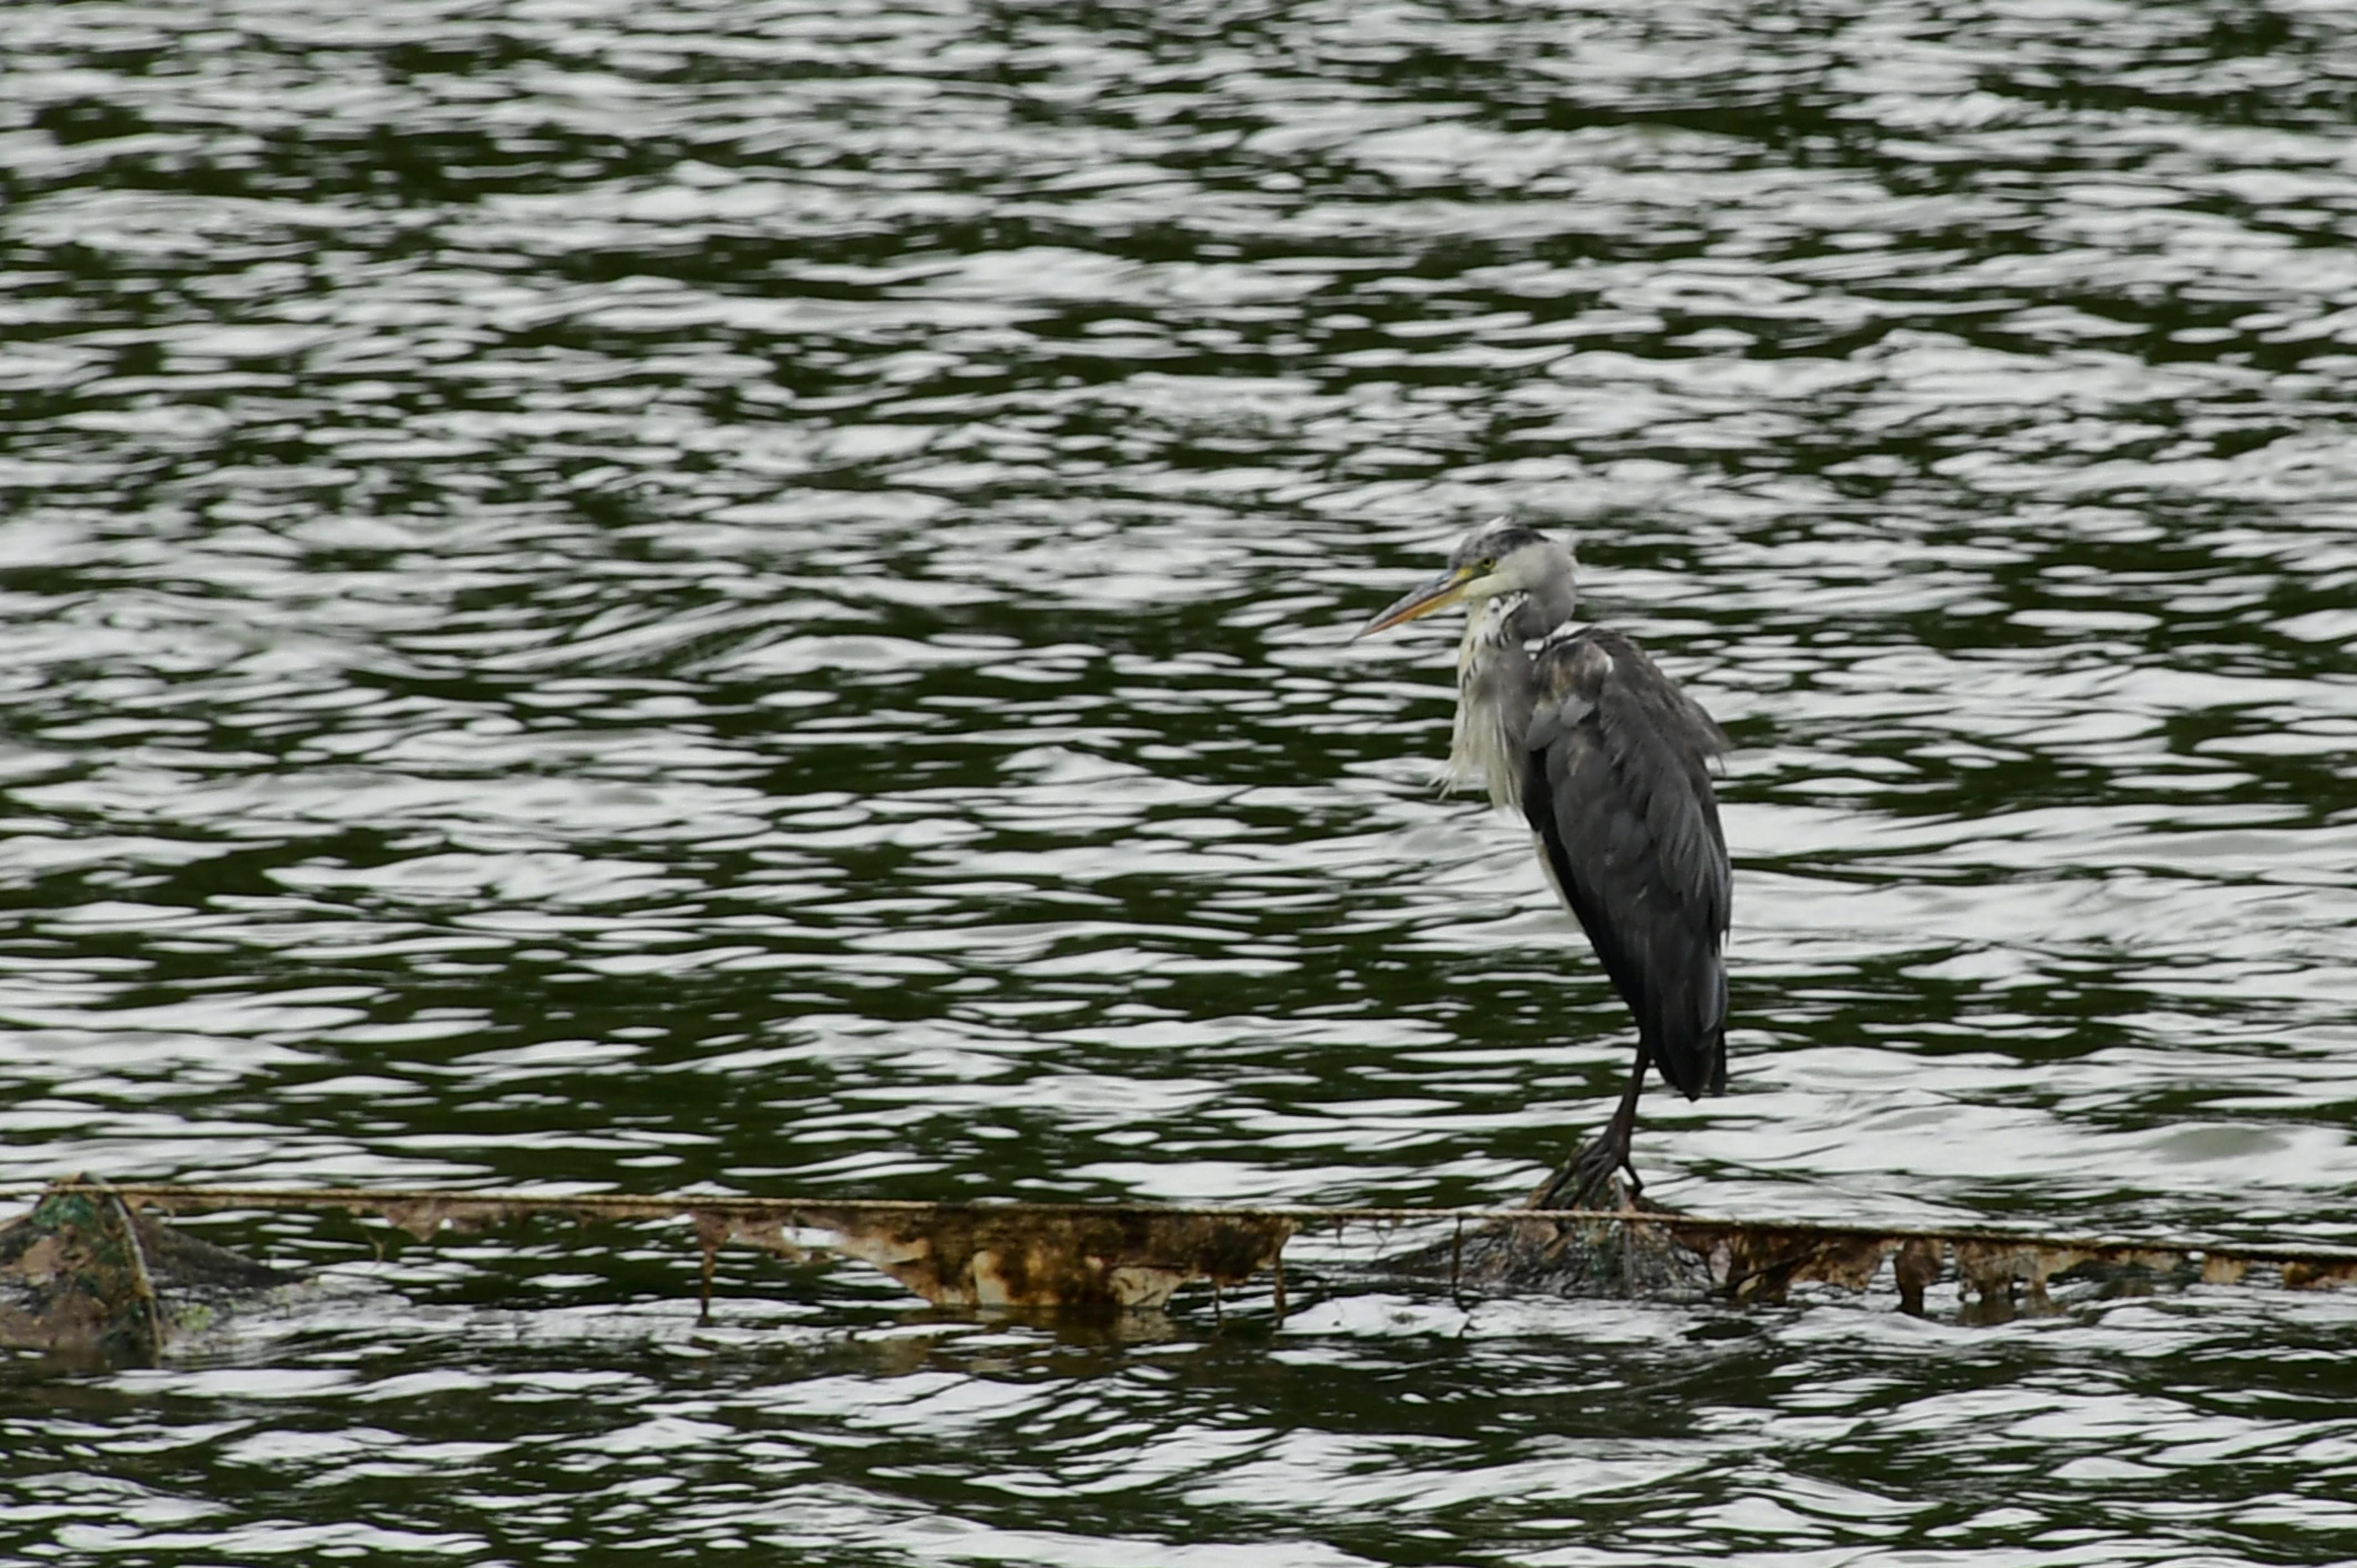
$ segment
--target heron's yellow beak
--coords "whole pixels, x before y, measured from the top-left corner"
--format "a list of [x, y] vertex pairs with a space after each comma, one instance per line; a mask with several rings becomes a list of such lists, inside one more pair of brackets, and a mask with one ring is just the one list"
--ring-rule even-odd
[[1467, 586], [1480, 575], [1475, 565], [1453, 567], [1414, 589], [1376, 616], [1353, 638], [1353, 641], [1453, 606], [1461, 598]]

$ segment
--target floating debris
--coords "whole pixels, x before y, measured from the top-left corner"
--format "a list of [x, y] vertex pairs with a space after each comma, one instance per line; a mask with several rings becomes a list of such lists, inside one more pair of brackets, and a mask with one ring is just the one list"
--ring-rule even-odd
[[[874, 1213], [858, 1207], [834, 1208], [814, 1205], [798, 1211], [801, 1221], [831, 1233], [834, 1250], [871, 1263], [934, 1304], [961, 1307], [1160, 1307], [1183, 1285], [1200, 1279], [1220, 1286], [1239, 1284], [1276, 1265], [1296, 1224], [1281, 1216], [1241, 1216], [1128, 1206], [1058, 1206], [941, 1205], [920, 1212]], [[740, 1227], [731, 1225], [731, 1239], [742, 1239]]]
[[339, 1210], [379, 1217], [421, 1239], [448, 1228], [479, 1230], [549, 1217], [585, 1222], [685, 1220], [703, 1250], [706, 1310], [717, 1251], [739, 1243], [799, 1260], [814, 1245], [871, 1263], [933, 1304], [963, 1309], [1142, 1309], [1160, 1307], [1189, 1282], [1226, 1288], [1270, 1273], [1275, 1311], [1285, 1312], [1284, 1247], [1300, 1231], [1357, 1226], [1448, 1226], [1445, 1237], [1364, 1265], [1373, 1273], [1448, 1281], [1453, 1288], [1678, 1301], [1779, 1302], [1803, 1283], [1864, 1292], [1889, 1268], [1901, 1310], [1922, 1315], [1932, 1287], [1954, 1278], [1967, 1320], [1989, 1323], [2044, 1308], [2050, 1281], [2094, 1275], [2123, 1283], [2234, 1283], [2272, 1279], [2289, 1288], [2357, 1283], [2357, 1250], [2039, 1236], [1966, 1229], [1899, 1228], [1716, 1219], [1645, 1206], [1602, 1211], [1312, 1207], [1210, 1208], [1071, 1203], [996, 1203], [357, 1189], [272, 1189], [110, 1184], [81, 1177], [33, 1191], [0, 1189], [0, 1199], [37, 1199], [32, 1212], [0, 1228], [0, 1344], [95, 1352], [122, 1362], [150, 1363], [224, 1305], [296, 1277], [178, 1233], [136, 1210]]
[[1928, 1289], [1951, 1276], [1960, 1286], [1965, 1320], [1986, 1325], [2048, 1309], [2047, 1283], [2066, 1275], [2121, 1283], [2238, 1283], [2256, 1269], [2293, 1289], [2357, 1283], [2357, 1251], [2033, 1236], [1963, 1230], [1888, 1229], [1803, 1222], [1745, 1221], [1694, 1216], [1650, 1206], [1607, 1214], [1572, 1211], [1511, 1213], [1474, 1230], [1383, 1262], [1399, 1272], [1469, 1285], [1579, 1296], [1778, 1303], [1797, 1284], [1820, 1283], [1862, 1292], [1872, 1286], [1888, 1262], [1902, 1312], [1923, 1316]]
[[[1534, 1211], [1472, 1225], [1459, 1219], [1448, 1238], [1377, 1260], [1372, 1267], [1412, 1277], [1448, 1280], [1455, 1292], [1544, 1294], [1574, 1297], [1698, 1301], [1721, 1294], [1725, 1279], [1704, 1251], [1685, 1244], [1664, 1225], [1632, 1219], [1626, 1203], [1617, 1212]], [[1634, 1213], [1675, 1217], [1649, 1204]]]
[[[1180, 1286], [1197, 1280], [1235, 1285], [1275, 1265], [1296, 1224], [1284, 1217], [1144, 1206], [633, 1197], [609, 1195], [554, 1196], [336, 1192], [308, 1195], [324, 1206], [373, 1213], [422, 1240], [447, 1227], [477, 1231], [537, 1216], [557, 1215], [581, 1221], [683, 1218], [690, 1219], [704, 1251], [707, 1309], [714, 1256], [725, 1244], [749, 1244], [800, 1261], [814, 1244], [872, 1264], [935, 1305], [966, 1308], [1145, 1308], [1163, 1306]], [[150, 1189], [150, 1199], [162, 1203], [167, 1191], [183, 1196], [199, 1189]]]
[[42, 1191], [33, 1210], [0, 1227], [0, 1348], [25, 1348], [69, 1357], [92, 1357], [118, 1365], [154, 1366], [177, 1345], [216, 1327], [222, 1313], [235, 1304], [297, 1278], [171, 1229], [135, 1210], [121, 1191], [84, 1176]]

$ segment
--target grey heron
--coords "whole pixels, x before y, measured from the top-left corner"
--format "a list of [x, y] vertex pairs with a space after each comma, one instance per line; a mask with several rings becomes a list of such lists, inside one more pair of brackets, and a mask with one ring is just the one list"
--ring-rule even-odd
[[1727, 992], [1722, 946], [1729, 923], [1732, 882], [1710, 769], [1727, 742], [1717, 724], [1653, 663], [1633, 639], [1609, 628], [1575, 624], [1577, 564], [1566, 544], [1503, 518], [1473, 530], [1452, 552], [1447, 569], [1389, 606], [1356, 635], [1361, 638], [1457, 605], [1469, 611], [1460, 648], [1449, 783], [1463, 786], [1478, 775], [1497, 808], [1520, 808], [1553, 889], [1587, 935], [1606, 974], [1636, 1019], [1634, 1068], [1605, 1129], [1533, 1196], [1535, 1208], [1584, 1207], [1621, 1171], [1641, 1190], [1630, 1156], [1637, 1108], [1650, 1066], [1688, 1100], [1725, 1090]]

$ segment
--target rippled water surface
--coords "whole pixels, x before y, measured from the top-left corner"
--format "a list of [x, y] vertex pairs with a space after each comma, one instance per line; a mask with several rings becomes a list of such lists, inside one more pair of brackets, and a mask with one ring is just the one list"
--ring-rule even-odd
[[[1601, 1115], [1628, 1049], [1622, 1011], [1509, 822], [1429, 788], [1449, 722], [1448, 631], [1345, 642], [1466, 524], [1506, 510], [1580, 538], [1589, 613], [1638, 633], [1736, 740], [1722, 789], [1737, 872], [1731, 1094], [1651, 1100], [1636, 1155], [1659, 1197], [1700, 1210], [2357, 1241], [2357, 464], [2348, 433], [2357, 380], [2357, 30], [2334, 9], [2150, 4], [931, 5], [206, 2], [0, 8], [0, 1185], [83, 1169], [121, 1178], [1404, 1204], [1512, 1202]], [[1353, 1564], [2335, 1563], [2357, 1557], [2357, 1308], [2336, 1295], [2199, 1288], [1990, 1328], [1898, 1317], [1886, 1296], [1759, 1312], [1426, 1296], [1307, 1273], [1282, 1323], [1264, 1294], [1122, 1326], [942, 1319], [866, 1273], [726, 1257], [716, 1326], [695, 1328], [693, 1251], [676, 1233], [534, 1230], [377, 1256], [345, 1218], [228, 1215], [203, 1233], [327, 1276], [312, 1308], [158, 1373], [22, 1367], [0, 1381], [0, 1545], [17, 1561]]]

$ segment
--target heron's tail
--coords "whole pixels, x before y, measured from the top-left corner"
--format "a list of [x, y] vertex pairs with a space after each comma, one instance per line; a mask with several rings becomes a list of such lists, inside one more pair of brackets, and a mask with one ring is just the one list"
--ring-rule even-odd
[[1692, 988], [1663, 997], [1661, 1005], [1640, 1015], [1640, 1034], [1664, 1081], [1690, 1101], [1725, 1093], [1727, 1079], [1726, 1021], [1727, 1010], [1727, 982], [1723, 959], [1715, 951], [1707, 959], [1707, 970]]

